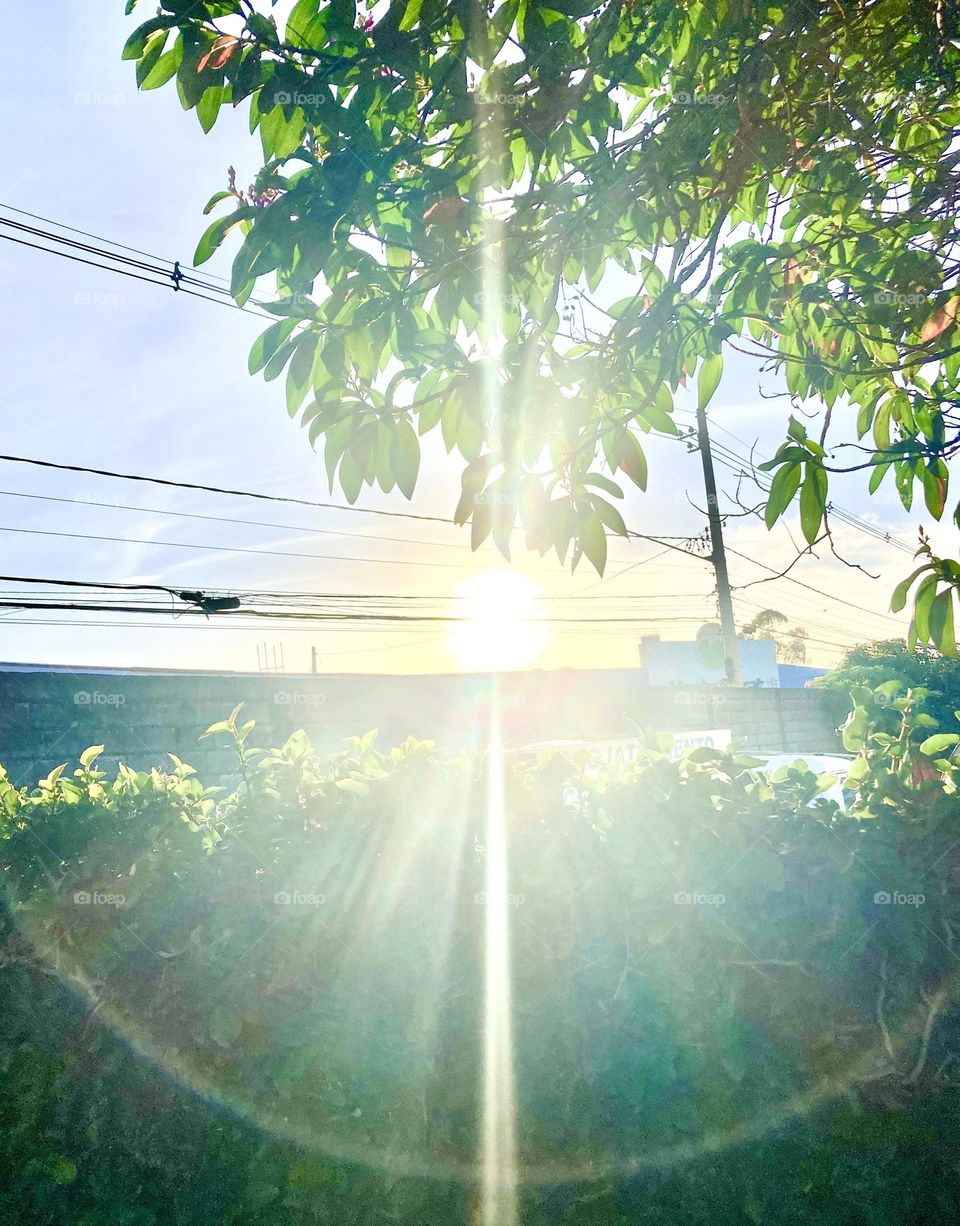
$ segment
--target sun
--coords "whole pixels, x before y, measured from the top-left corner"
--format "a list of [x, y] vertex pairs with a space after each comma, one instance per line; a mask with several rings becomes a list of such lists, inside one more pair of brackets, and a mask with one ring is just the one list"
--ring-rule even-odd
[[454, 618], [448, 638], [448, 649], [465, 668], [484, 672], [508, 671], [528, 665], [543, 648], [547, 639], [547, 631], [539, 607], [540, 589], [531, 581], [511, 571], [487, 571], [473, 576], [458, 585], [451, 600], [451, 614]]

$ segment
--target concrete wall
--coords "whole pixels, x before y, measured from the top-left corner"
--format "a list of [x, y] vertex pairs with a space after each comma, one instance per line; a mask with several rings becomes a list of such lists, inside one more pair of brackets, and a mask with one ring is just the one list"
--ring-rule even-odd
[[[336, 750], [343, 737], [379, 727], [381, 748], [412, 735], [453, 748], [483, 745], [491, 683], [483, 676], [272, 675], [86, 672], [51, 671], [20, 666], [17, 670], [0, 669], [0, 760], [16, 784], [31, 783], [61, 762], [74, 760], [88, 744], [106, 744], [105, 762], [124, 761], [138, 769], [163, 762], [170, 750], [211, 778], [231, 776], [236, 761], [221, 737], [197, 741], [201, 733], [242, 701], [245, 717], [258, 721], [250, 743], [267, 747], [280, 744], [292, 730], [305, 727], [318, 750]], [[624, 737], [644, 733], [729, 728], [745, 748], [760, 751], [832, 752], [840, 746], [834, 730], [843, 713], [835, 695], [813, 690], [685, 688], [644, 688], [636, 670], [569, 671], [507, 674], [502, 680], [504, 738], [509, 747], [551, 739]]]

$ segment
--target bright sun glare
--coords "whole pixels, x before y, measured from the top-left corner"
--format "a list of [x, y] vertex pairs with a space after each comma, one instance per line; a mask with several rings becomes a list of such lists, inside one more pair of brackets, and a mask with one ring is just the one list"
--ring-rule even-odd
[[538, 604], [540, 589], [531, 581], [511, 571], [489, 571], [472, 576], [457, 586], [451, 605], [452, 616], [463, 619], [452, 623], [447, 647], [463, 666], [479, 671], [497, 672], [520, 668], [530, 663], [545, 646], [547, 633]]

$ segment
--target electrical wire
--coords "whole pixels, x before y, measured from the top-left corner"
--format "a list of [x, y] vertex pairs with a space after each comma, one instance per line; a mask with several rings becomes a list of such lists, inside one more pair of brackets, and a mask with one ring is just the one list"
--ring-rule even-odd
[[[183, 272], [179, 262], [173, 262], [169, 268], [130, 259], [103, 248], [97, 248], [64, 237], [53, 232], [41, 230], [0, 216], [0, 226], [48, 240], [59, 246], [44, 245], [0, 231], [0, 239], [103, 270], [176, 291], [274, 322], [279, 318], [276, 314], [252, 308], [248, 303], [253, 302], [256, 308], [268, 305], [254, 298], [242, 305], [235, 301], [229, 291]], [[152, 277], [145, 277], [137, 268], [151, 272]], [[195, 286], [208, 291], [206, 295], [189, 287]], [[163, 264], [159, 257], [147, 255], [147, 258]], [[88, 255], [99, 255], [101, 260], [90, 259]], [[108, 243], [112, 240], [100, 239], [98, 241]], [[77, 255], [78, 250], [89, 254]], [[23, 210], [15, 210], [29, 217]], [[0, 204], [4, 208], [12, 207]]]
[[[260, 601], [287, 604], [297, 601], [354, 603], [360, 606], [373, 604], [409, 606], [414, 604], [469, 603], [472, 597], [455, 593], [448, 595], [438, 595], [398, 593], [358, 593], [255, 590], [232, 588], [209, 588], [204, 590], [207, 596], [238, 596], [248, 602]], [[181, 596], [181, 589], [167, 585], [133, 582], [126, 583], [26, 576], [0, 575], [0, 582], [24, 584], [34, 586], [53, 586], [96, 591], [120, 592], [125, 594], [140, 591], [162, 593], [166, 595]], [[539, 595], [535, 603], [567, 603], [576, 599], [587, 601], [601, 600], [611, 603], [606, 597], [579, 596], [575, 593], [563, 595]], [[638, 599], [647, 600], [699, 598], [700, 593], [653, 593]], [[28, 600], [37, 597], [35, 592], [23, 593], [4, 591], [0, 595], [9, 598], [23, 594]], [[619, 603], [634, 604], [637, 598], [632, 597]]]
[[[76, 472], [115, 479], [147, 483], [167, 487], [311, 507], [368, 514], [455, 526], [452, 520], [444, 517], [394, 511], [377, 508], [368, 508], [239, 489], [228, 488], [138, 474], [134, 474], [0, 453], [0, 461], [27, 465], [59, 471]], [[701, 555], [670, 543], [678, 540], [685, 541], [692, 538], [685, 536], [654, 536], [627, 530], [631, 539], [647, 540], [688, 556], [704, 560]]]
[[[470, 615], [389, 613], [385, 612], [311, 612], [259, 609], [226, 610], [215, 613], [214, 618], [259, 618], [271, 620], [323, 622], [334, 621], [342, 622], [365, 621], [390, 622], [410, 622], [418, 624], [453, 624], [474, 621]], [[7, 601], [0, 599], [0, 608], [15, 608], [19, 610], [50, 611], [102, 612], [170, 616], [170, 608], [141, 605], [107, 605], [84, 602], [32, 601]], [[518, 623], [539, 624], [570, 623], [583, 626], [583, 619], [544, 614], [538, 614], [525, 618], [515, 618]], [[664, 619], [643, 617], [601, 617], [591, 617], [591, 624], [660, 624]], [[188, 609], [183, 612], [182, 617], [203, 617], [207, 625], [213, 622], [199, 609]], [[671, 621], [697, 622], [699, 617], [670, 617]]]
[[[340, 536], [353, 539], [396, 543], [405, 545], [457, 550], [462, 556], [465, 545], [455, 542], [445, 542], [349, 531], [266, 521], [255, 521], [239, 517], [218, 516], [153, 507], [139, 507], [128, 504], [105, 502], [89, 498], [72, 498], [0, 489], [0, 497], [7, 497], [80, 506], [92, 506], [101, 508], [235, 525], [249, 526], [320, 535]], [[651, 557], [638, 560], [627, 565], [624, 570], [630, 570], [665, 556], [670, 550], [665, 548]]]

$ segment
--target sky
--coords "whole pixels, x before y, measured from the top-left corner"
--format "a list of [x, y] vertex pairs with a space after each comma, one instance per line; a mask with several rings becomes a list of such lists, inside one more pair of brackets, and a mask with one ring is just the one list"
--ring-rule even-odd
[[[188, 587], [436, 597], [441, 613], [458, 586], [480, 572], [512, 570], [549, 597], [578, 599], [549, 605], [567, 620], [546, 628], [530, 651], [532, 667], [637, 667], [641, 634], [685, 640], [716, 614], [713, 575], [705, 561], [641, 540], [613, 539], [602, 583], [585, 561], [573, 576], [554, 559], [517, 552], [510, 567], [490, 545], [471, 555], [467, 529], [348, 511], [322, 510], [147, 485], [0, 461], [0, 542], [5, 576], [108, 582], [144, 581]], [[265, 323], [253, 315], [1, 241], [0, 266], [7, 298], [5, 378], [1, 396], [4, 454], [315, 500], [345, 501], [328, 488], [322, 460], [284, 409], [282, 384], [247, 375], [247, 351]], [[121, 45], [136, 22], [123, 16], [123, 0], [91, 6], [57, 0], [45, 6], [41, 73], [35, 55], [12, 56], [7, 63], [7, 132], [21, 138], [8, 154], [0, 217], [26, 220], [15, 208], [187, 265], [207, 221], [200, 212], [234, 165], [240, 185], [250, 182], [259, 166], [259, 144], [248, 134], [246, 106], [225, 109], [209, 136], [180, 106], [173, 87], [138, 95], [132, 64], [120, 60]], [[790, 406], [780, 378], [731, 353], [710, 409], [739, 622], [771, 606], [809, 633], [808, 663], [829, 667], [853, 643], [902, 634], [906, 620], [888, 615], [889, 592], [910, 569], [918, 523], [934, 529], [934, 542], [956, 555], [956, 531], [906, 514], [886, 489], [871, 499], [860, 477], [836, 479], [831, 498], [909, 550], [837, 522], [835, 540], [844, 562], [823, 550], [798, 562], [787, 579], [767, 580], [793, 558], [799, 534], [795, 512], [771, 533], [734, 501], [738, 478], [722, 464], [722, 448], [769, 457], [782, 438]], [[286, 672], [309, 672], [313, 648], [322, 672], [429, 672], [484, 667], [440, 626], [327, 629], [323, 624], [288, 627], [174, 619], [0, 611], [0, 660], [93, 666], [255, 670], [282, 657]], [[647, 493], [628, 492], [622, 511], [630, 529], [657, 537], [697, 536], [706, 525], [699, 457], [675, 440], [646, 440], [652, 478]], [[457, 502], [460, 472], [436, 439], [427, 439], [415, 499], [363, 490], [359, 506], [448, 518]], [[24, 5], [1, 3], [10, 40], [24, 47], [35, 45], [35, 22]], [[226, 247], [203, 270], [227, 276], [233, 247]], [[0, 581], [0, 591], [23, 593], [28, 585]], [[677, 420], [692, 425], [691, 400]], [[634, 623], [596, 622], [598, 617], [639, 619]]]

